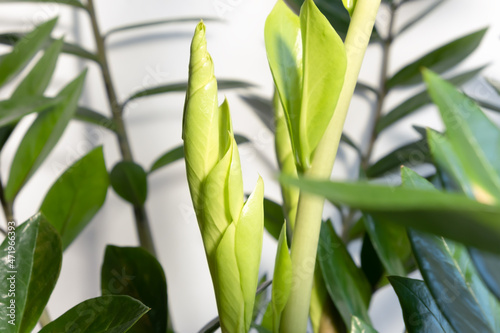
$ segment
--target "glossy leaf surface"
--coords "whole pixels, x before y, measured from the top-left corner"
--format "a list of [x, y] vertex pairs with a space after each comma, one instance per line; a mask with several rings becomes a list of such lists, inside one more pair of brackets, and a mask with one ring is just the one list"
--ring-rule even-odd
[[103, 205], [105, 200], [109, 183], [109, 179], [104, 160], [102, 147], [94, 149], [67, 169], [50, 188], [43, 201], [40, 210], [47, 218], [59, 233], [61, 237], [63, 249], [66, 249], [68, 246], [88, 224]]
[[484, 282], [495, 296], [500, 300], [500, 260], [499, 256], [489, 253], [480, 251], [476, 249], [469, 249], [470, 256], [477, 270]]
[[426, 55], [403, 68], [388, 80], [387, 86], [389, 89], [399, 85], [409, 85], [416, 84], [421, 82], [421, 69], [425, 67], [430, 69], [438, 73], [442, 73], [458, 64], [462, 61], [477, 48], [486, 32], [486, 29], [482, 29], [453, 41], [432, 51]]
[[5, 195], [7, 200], [12, 202], [22, 187], [42, 163], [59, 140], [69, 122], [73, 117], [77, 107], [77, 103], [83, 87], [86, 71], [85, 71], [64, 88], [57, 96], [61, 100], [55, 108], [43, 112], [39, 114], [28, 130], [20, 143], [13, 160], [10, 170], [9, 177], [5, 190]]
[[330, 222], [322, 223], [318, 252], [318, 259], [326, 286], [331, 299], [340, 313], [346, 325], [351, 325], [351, 316], [356, 316], [363, 319], [366, 322], [371, 322], [367, 311], [371, 296], [371, 287], [369, 283], [361, 270], [357, 267], [343, 243], [336, 233]]
[[[128, 296], [114, 295], [116, 296], [103, 296], [87, 300], [75, 306], [49, 324], [42, 328], [39, 333], [51, 333], [70, 332], [78, 330], [82, 332], [105, 333], [120, 333], [127, 332], [149, 309], [142, 303]], [[91, 314], [93, 320], [88, 320]], [[81, 314], [87, 314], [85, 317]]]
[[116, 164], [113, 168], [109, 176], [111, 185], [117, 194], [125, 200], [135, 205], [141, 205], [145, 203], [147, 196], [148, 189], [147, 174], [141, 166], [133, 162], [123, 161]]
[[150, 308], [150, 311], [141, 318], [128, 332], [135, 333], [165, 333], [167, 329], [168, 308], [167, 297], [167, 286], [165, 274], [159, 262], [150, 254], [146, 250], [136, 247], [120, 247], [108, 245], [106, 251], [101, 272], [101, 285], [102, 295], [127, 295], [141, 302]]
[[[29, 332], [34, 328], [47, 303], [54, 288], [59, 275], [62, 259], [61, 241], [56, 231], [41, 215], [36, 215], [18, 227], [13, 234], [9, 234], [0, 247], [2, 255], [2, 264], [0, 268], [0, 276], [4, 277], [0, 280], [0, 314], [2, 318], [0, 322], [0, 330], [10, 333]], [[8, 308], [14, 304], [14, 316], [9, 315], [13, 312]], [[8, 256], [10, 251], [13, 256]]]

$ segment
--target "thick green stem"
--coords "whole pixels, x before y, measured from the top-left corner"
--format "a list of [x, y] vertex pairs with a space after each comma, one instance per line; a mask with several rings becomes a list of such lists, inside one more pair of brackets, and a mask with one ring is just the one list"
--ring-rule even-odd
[[[116, 132], [120, 150], [123, 160], [128, 161], [133, 161], [133, 157], [129, 142], [128, 137], [123, 119], [123, 106], [118, 100], [111, 76], [108, 63], [103, 35], [101, 33], [98, 25], [97, 18], [94, 7], [93, 0], [88, 0], [87, 5], [97, 50], [97, 54], [106, 91], [110, 108], [112, 112], [112, 116], [116, 127]], [[136, 205], [133, 207], [136, 224], [136, 226], [141, 246], [156, 256], [156, 253], [148, 218], [144, 205]]]
[[[306, 332], [316, 256], [324, 203], [324, 199], [307, 193], [301, 193], [299, 201], [291, 250], [292, 264], [292, 290], [283, 314], [281, 332], [294, 333], [301, 333]], [[355, 88], [357, 79], [374, 24], [376, 15], [380, 4], [380, 0], [358, 0], [345, 42], [348, 62], [345, 80], [336, 109], [324, 136], [316, 149], [310, 168], [305, 174], [306, 177], [321, 179], [329, 178], [332, 171], [343, 127], [352, 96]]]

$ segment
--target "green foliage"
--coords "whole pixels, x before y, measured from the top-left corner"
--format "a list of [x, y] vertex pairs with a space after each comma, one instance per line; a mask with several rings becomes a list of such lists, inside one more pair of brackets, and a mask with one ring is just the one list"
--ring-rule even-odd
[[109, 176], [111, 185], [117, 194], [125, 200], [136, 206], [139, 205], [143, 205], [146, 201], [148, 189], [147, 178], [147, 174], [141, 166], [133, 162], [127, 161], [121, 161], [114, 166]]

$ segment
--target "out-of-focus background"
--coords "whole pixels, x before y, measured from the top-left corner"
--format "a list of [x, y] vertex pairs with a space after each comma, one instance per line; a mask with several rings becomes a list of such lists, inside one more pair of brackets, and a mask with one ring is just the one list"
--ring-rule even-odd
[[[227, 91], [235, 132], [246, 135], [253, 142], [240, 147], [246, 192], [251, 192], [259, 174], [264, 178], [267, 197], [280, 202], [280, 192], [275, 177], [277, 171], [272, 134], [239, 96], [251, 93], [270, 98], [273, 87], [265, 53], [263, 33], [265, 19], [275, 2], [271, 0], [147, 0], [141, 1], [119, 0], [95, 0], [100, 25], [103, 32], [125, 24], [169, 18], [192, 17], [216, 18], [220, 21], [207, 21], [208, 46], [215, 63], [217, 77], [249, 81], [255, 88]], [[159, 258], [167, 274], [170, 312], [177, 332], [195, 332], [216, 315], [216, 306], [201, 239], [189, 196], [183, 162], [178, 162], [153, 174], [149, 179], [149, 195], [146, 205], [150, 218]], [[470, 69], [489, 63], [483, 74], [500, 81], [500, 2], [496, 0], [448, 0], [422, 21], [395, 41], [391, 54], [389, 71], [393, 73], [402, 66], [448, 41], [484, 27], [490, 27], [479, 49], [457, 68]], [[112, 75], [121, 100], [138, 90], [161, 84], [186, 80], [190, 41], [196, 22], [157, 26], [114, 35], [107, 40]], [[61, 275], [48, 307], [53, 318], [57, 317], [79, 302], [100, 295], [100, 268], [106, 244], [135, 246], [137, 242], [131, 208], [110, 189], [105, 205], [90, 225], [65, 253]], [[130, 103], [124, 112], [135, 159], [147, 169], [159, 155], [181, 143], [181, 128], [184, 94], [178, 93], [142, 99]], [[74, 121], [70, 124], [63, 138], [43, 166], [23, 189], [15, 206], [15, 214], [18, 221], [23, 221], [36, 212], [46, 191], [61, 172], [95, 145], [103, 145], [108, 170], [119, 160], [116, 138], [110, 132]], [[89, 20], [85, 13], [62, 5], [1, 2], [0, 7], [0, 32], [26, 31], [54, 16], [60, 16], [55, 34], [95, 50]], [[49, 93], [55, 93], [85, 67], [89, 68], [82, 103], [109, 115], [102, 79], [95, 64], [81, 61], [70, 55], [61, 55]], [[428, 107], [394, 126], [382, 135], [375, 148], [375, 159], [418, 136], [410, 125], [431, 126], [439, 130], [441, 125], [434, 107]], [[377, 291], [370, 310], [375, 327], [381, 332], [401, 332], [404, 326], [400, 309], [394, 293], [390, 287]], [[357, 96], [352, 103], [345, 130], [360, 146], [365, 146], [368, 140], [365, 129], [371, 120], [372, 102]], [[366, 82], [377, 85], [382, 51], [376, 46], [371, 46], [368, 50], [360, 77]], [[1, 156], [1, 176], [5, 179], [18, 142], [34, 117], [27, 117], [18, 127]], [[347, 149], [340, 151], [333, 176], [339, 179], [354, 178], [357, 172], [354, 154]], [[431, 4], [430, 0], [415, 0], [406, 5], [396, 18], [396, 28]], [[272, 273], [276, 243], [266, 234], [262, 259], [262, 273]], [[489, 101], [495, 95], [479, 77], [464, 87], [467, 93]], [[388, 97], [386, 110], [412, 95], [417, 89], [403, 89]], [[382, 8], [376, 23], [383, 32], [387, 24], [387, 10]], [[0, 92], [0, 97], [5, 99], [10, 93], [8, 88]], [[8, 47], [0, 45], [0, 52], [7, 51]], [[324, 214], [329, 215], [334, 210], [327, 208]]]

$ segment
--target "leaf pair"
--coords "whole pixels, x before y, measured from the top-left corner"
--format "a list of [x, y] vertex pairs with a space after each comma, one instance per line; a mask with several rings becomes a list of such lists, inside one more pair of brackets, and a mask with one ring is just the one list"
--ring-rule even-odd
[[284, 111], [291, 139], [296, 164], [300, 170], [304, 171], [309, 168], [313, 154], [327, 127], [333, 114], [343, 85], [347, 60], [344, 46], [342, 41], [325, 17], [320, 12], [312, 0], [306, 0], [302, 6], [299, 18], [292, 12], [283, 1], [279, 0], [266, 20], [265, 33], [266, 50], [271, 70]]

